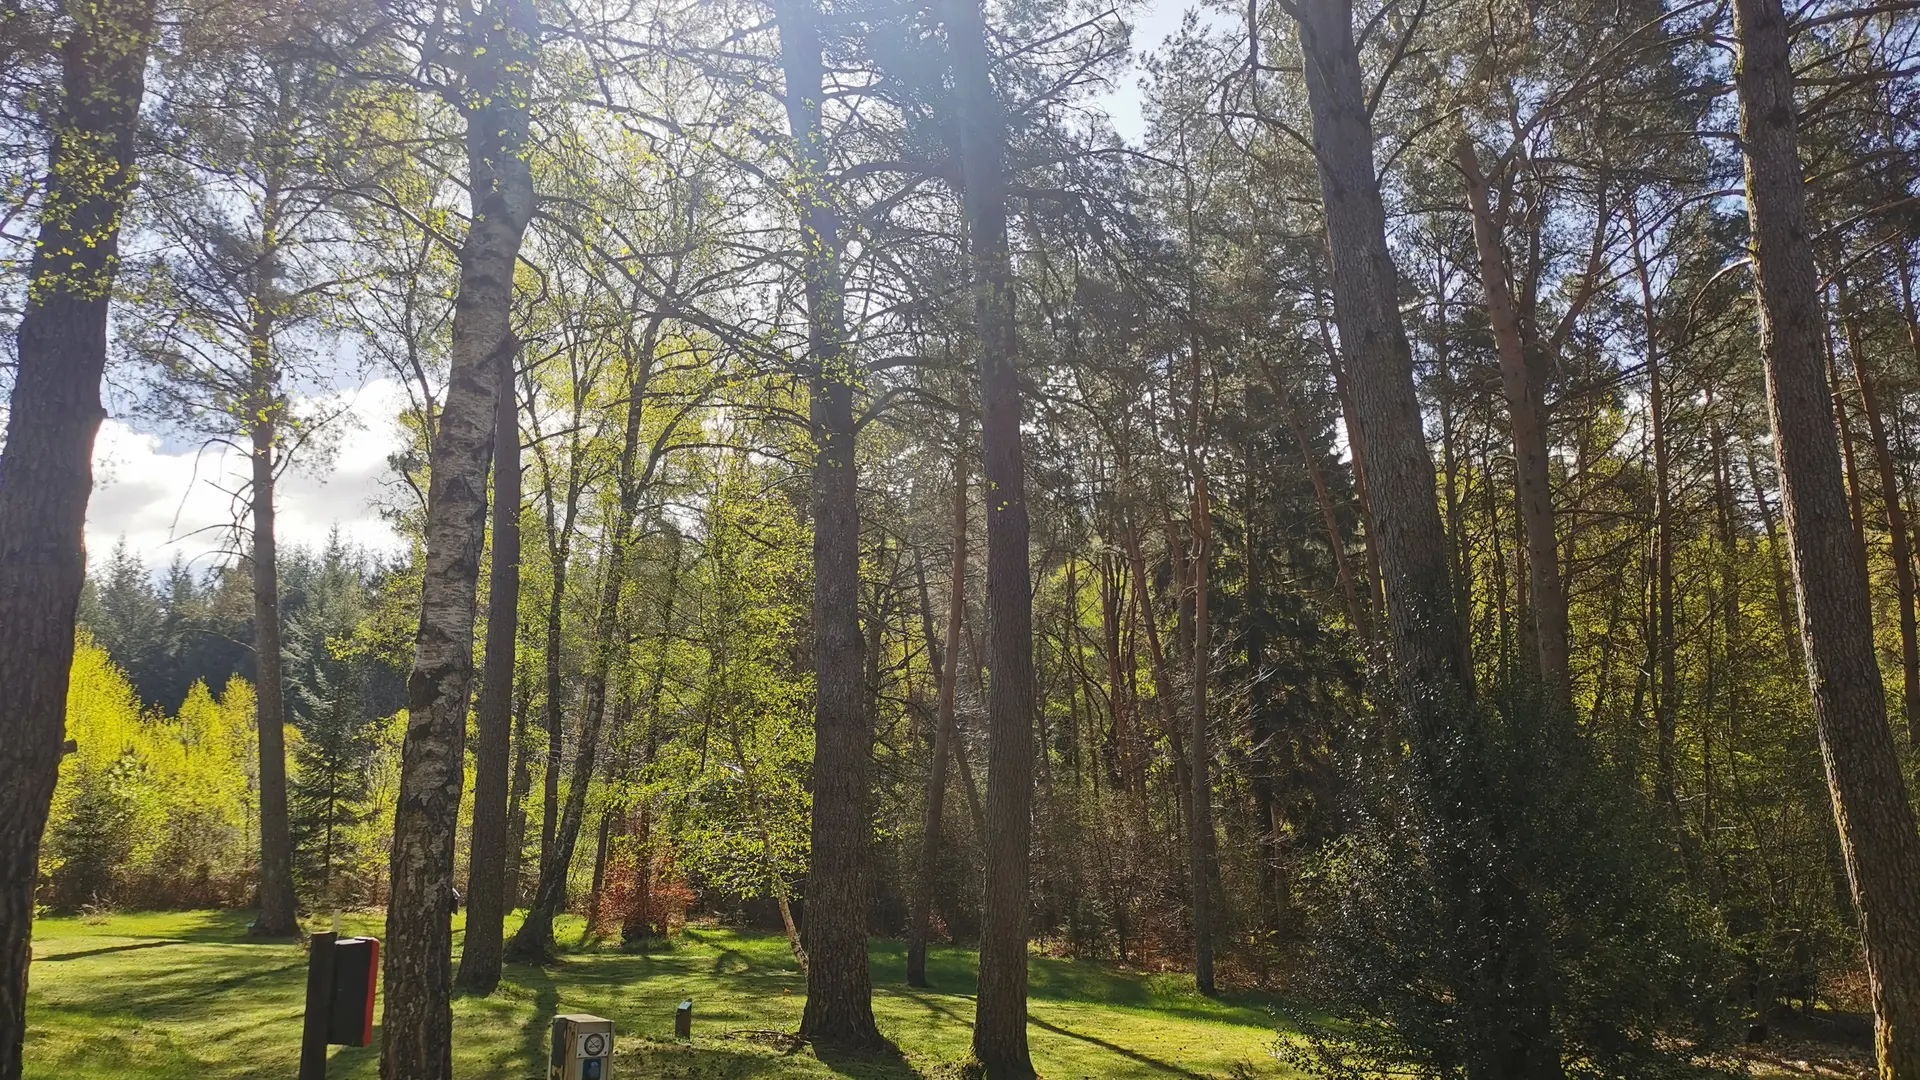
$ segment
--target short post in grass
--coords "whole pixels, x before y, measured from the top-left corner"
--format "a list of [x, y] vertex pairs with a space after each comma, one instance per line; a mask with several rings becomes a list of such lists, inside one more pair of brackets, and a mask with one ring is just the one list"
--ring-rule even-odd
[[693, 1000], [689, 998], [682, 1001], [676, 1009], [675, 1022], [675, 1034], [677, 1038], [690, 1039], [693, 1008]]
[[378, 969], [379, 944], [376, 938], [339, 938], [337, 931], [316, 933], [310, 939], [309, 969], [298, 1080], [325, 1080], [329, 1045], [369, 1046], [371, 1042], [373, 1009]]
[[325, 1080], [328, 1042], [327, 1038], [332, 1004], [334, 949], [337, 934], [333, 932], [321, 932], [311, 935], [303, 1031], [298, 1080]]

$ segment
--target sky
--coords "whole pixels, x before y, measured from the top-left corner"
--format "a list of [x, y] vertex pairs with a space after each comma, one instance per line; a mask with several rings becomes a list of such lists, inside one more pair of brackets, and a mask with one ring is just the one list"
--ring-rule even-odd
[[[230, 527], [239, 506], [233, 496], [250, 465], [245, 456], [223, 446], [200, 447], [136, 428], [135, 421], [115, 416], [103, 422], [94, 450], [95, 489], [89, 505], [87, 544], [90, 559], [98, 563], [124, 536], [131, 551], [155, 570], [170, 563], [176, 552], [203, 571], [233, 545]], [[349, 407], [337, 424], [332, 452], [298, 456], [280, 480], [276, 534], [282, 546], [322, 547], [336, 526], [348, 541], [378, 553], [398, 553], [402, 539], [377, 511], [387, 501], [387, 457], [403, 446], [397, 418], [405, 399], [398, 385], [389, 379], [377, 379], [341, 395]]]
[[[230, 492], [239, 490], [248, 463], [243, 456], [223, 447], [202, 448], [167, 436], [136, 418], [115, 414], [103, 423], [94, 451], [95, 489], [89, 508], [86, 540], [90, 561], [104, 560], [123, 537], [136, 555], [157, 572], [179, 554], [201, 571], [220, 561], [233, 542], [231, 527], [239, 505]], [[343, 395], [350, 404], [337, 432], [337, 449], [329, 455], [296, 462], [279, 483], [277, 533], [281, 546], [322, 547], [336, 527], [346, 540], [379, 554], [398, 554], [404, 543], [378, 509], [388, 501], [387, 457], [403, 445], [397, 417], [404, 400], [398, 385], [383, 377]], [[1136, 55], [1152, 53], [1178, 28], [1191, 0], [1148, 0], [1131, 12]], [[1118, 132], [1132, 142], [1144, 136], [1136, 65], [1102, 100]]]

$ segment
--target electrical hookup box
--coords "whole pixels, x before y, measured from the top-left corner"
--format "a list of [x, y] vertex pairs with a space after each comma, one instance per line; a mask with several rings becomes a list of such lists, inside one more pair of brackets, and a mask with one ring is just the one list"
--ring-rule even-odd
[[554, 1017], [551, 1030], [551, 1050], [549, 1080], [607, 1080], [611, 1075], [614, 1033], [613, 1021], [586, 1014], [562, 1014]]

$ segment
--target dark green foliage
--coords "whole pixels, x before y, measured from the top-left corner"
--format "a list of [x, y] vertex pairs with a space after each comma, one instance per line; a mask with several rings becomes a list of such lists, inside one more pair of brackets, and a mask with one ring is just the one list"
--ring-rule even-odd
[[70, 816], [61, 821], [55, 843], [61, 857], [52, 872], [44, 898], [54, 910], [73, 911], [91, 905], [103, 905], [112, 902], [135, 844], [135, 823], [139, 816], [139, 801], [145, 769], [137, 754], [129, 749], [103, 768], [82, 759], [64, 780], [72, 785]]
[[393, 676], [354, 639], [365, 616], [374, 573], [365, 555], [345, 546], [336, 532], [317, 559], [303, 555], [286, 560], [285, 648], [291, 722], [301, 736], [291, 745], [290, 822], [294, 844], [296, 879], [304, 893], [325, 901], [377, 893], [378, 850], [362, 826], [369, 819], [374, 774], [380, 749], [381, 720], [399, 707], [391, 687]]
[[143, 703], [170, 714], [177, 711], [196, 681], [218, 689], [235, 675], [252, 680], [253, 664], [246, 642], [250, 637], [251, 608], [246, 577], [232, 567], [222, 567], [199, 579], [177, 549], [157, 587], [149, 569], [122, 538], [115, 546], [102, 571], [88, 576], [78, 621], [127, 676]]
[[[1301, 888], [1314, 925], [1308, 979], [1316, 996], [1343, 1003], [1338, 1022], [1304, 1024], [1312, 1037], [1286, 1055], [1312, 1075], [1355, 1078], [1385, 1072], [1443, 1079], [1494, 1074], [1487, 1050], [1512, 1040], [1526, 1006], [1544, 1001], [1548, 1034], [1533, 1039], [1556, 1045], [1567, 1076], [1597, 1080], [1699, 1075], [1695, 1057], [1722, 1038], [1732, 1017], [1733, 955], [1716, 913], [1691, 892], [1678, 853], [1658, 839], [1673, 834], [1628, 779], [1593, 759], [1584, 735], [1551, 718], [1532, 700], [1507, 700], [1462, 712], [1450, 738], [1422, 765], [1410, 757], [1366, 764], [1354, 778], [1350, 830], [1314, 858]], [[1546, 970], [1533, 971], [1509, 962], [1520, 956], [1540, 956]]]

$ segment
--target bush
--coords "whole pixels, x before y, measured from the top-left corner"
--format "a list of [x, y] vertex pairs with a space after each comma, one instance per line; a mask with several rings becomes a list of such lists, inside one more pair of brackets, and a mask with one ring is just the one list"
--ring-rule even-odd
[[1353, 831], [1322, 850], [1303, 876], [1300, 892], [1313, 921], [1310, 989], [1335, 1005], [1336, 1021], [1299, 1017], [1309, 1038], [1282, 1053], [1314, 1076], [1357, 1077], [1386, 1073], [1438, 1078], [1530, 1075], [1554, 1059], [1569, 1078], [1650, 1078], [1695, 1074], [1694, 1058], [1725, 1032], [1731, 965], [1724, 934], [1708, 910], [1692, 900], [1672, 846], [1657, 841], [1674, 833], [1628, 782], [1594, 759], [1576, 729], [1527, 699], [1462, 708], [1448, 738], [1425, 756], [1364, 765], [1354, 779]]

